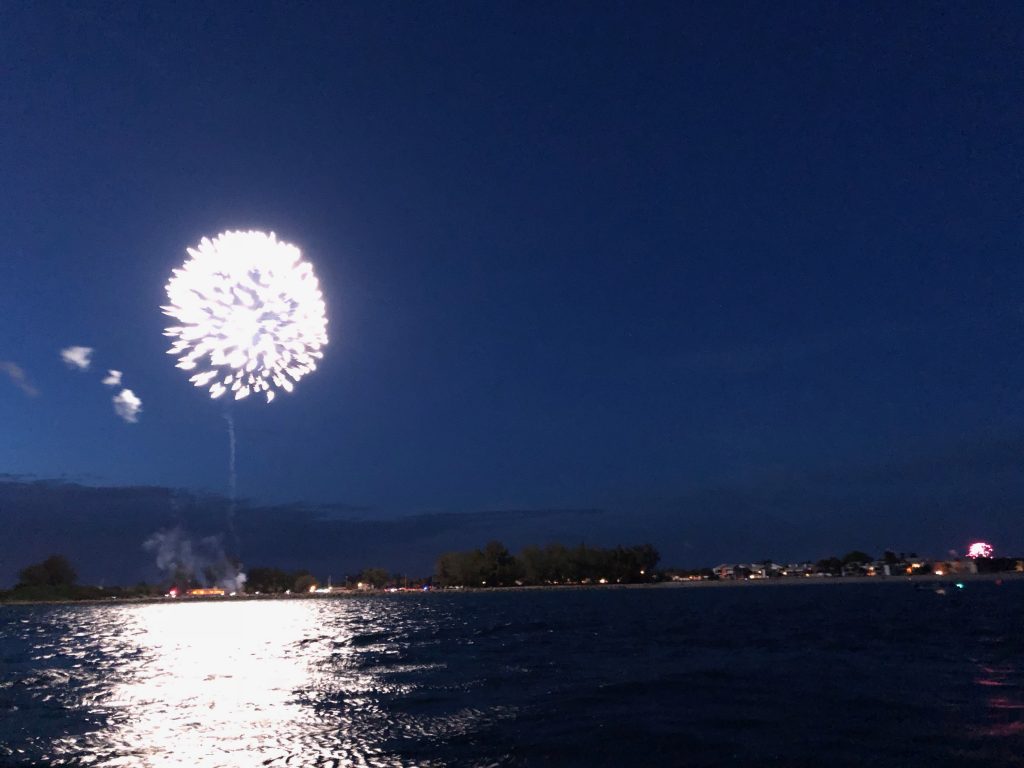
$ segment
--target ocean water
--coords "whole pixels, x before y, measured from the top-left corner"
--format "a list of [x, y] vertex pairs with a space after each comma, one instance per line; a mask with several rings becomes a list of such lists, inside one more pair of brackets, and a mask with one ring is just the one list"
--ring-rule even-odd
[[1024, 765], [1024, 583], [970, 583], [943, 596], [902, 583], [715, 588], [575, 589], [262, 601], [0, 607], [0, 765], [183, 766], [596, 766], [865, 766]]

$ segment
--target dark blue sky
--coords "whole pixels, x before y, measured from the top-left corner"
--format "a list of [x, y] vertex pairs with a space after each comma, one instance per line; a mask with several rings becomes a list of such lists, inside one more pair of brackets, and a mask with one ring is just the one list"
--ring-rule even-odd
[[[269, 407], [255, 400], [237, 403], [239, 492], [259, 503], [345, 503], [367, 507], [372, 515], [563, 507], [635, 512], [638, 533], [673, 542], [710, 513], [696, 500], [709, 489], [780, 489], [804, 498], [789, 513], [818, 521], [821, 548], [863, 516], [865, 546], [921, 547], [921, 542], [876, 541], [872, 510], [904, 509], [926, 545], [961, 546], [929, 531], [930, 508], [901, 502], [982, 455], [1018, 447], [1022, 426], [1024, 10], [1020, 4], [499, 3], [68, 4], [10, 3], [0, 11], [0, 361], [20, 366], [37, 396], [0, 374], [0, 471], [93, 484], [227, 490], [225, 406], [193, 388], [164, 352], [163, 286], [189, 245], [227, 228], [268, 228], [300, 246], [319, 272], [328, 303], [331, 339], [322, 368]], [[896, 473], [874, 506], [813, 505], [802, 477], [858, 477]], [[139, 424], [120, 422], [98, 377], [106, 367], [118, 368], [145, 405]], [[964, 508], [965, 532], [1024, 547], [1024, 535], [988, 508]], [[1011, 507], [1024, 498], [1011, 472], [1000, 487], [982, 462], [982, 478], [965, 471], [956, 491], [969, 500], [973, 482]], [[96, 348], [94, 371], [69, 371], [57, 351], [74, 343]], [[894, 467], [942, 466], [926, 478]]]

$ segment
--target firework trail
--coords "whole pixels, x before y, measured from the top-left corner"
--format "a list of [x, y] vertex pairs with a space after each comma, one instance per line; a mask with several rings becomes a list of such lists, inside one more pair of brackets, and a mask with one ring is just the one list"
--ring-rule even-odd
[[229, 503], [227, 519], [229, 529], [235, 548], [235, 554], [240, 557], [240, 545], [234, 522], [237, 494], [236, 453], [236, 438], [235, 427], [232, 413], [228, 411], [224, 416], [227, 423], [229, 440]]

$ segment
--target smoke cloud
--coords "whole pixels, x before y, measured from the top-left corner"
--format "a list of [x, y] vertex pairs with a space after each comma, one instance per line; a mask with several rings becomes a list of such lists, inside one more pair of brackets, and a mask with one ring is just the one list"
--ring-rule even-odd
[[93, 348], [81, 346], [73, 346], [62, 349], [60, 352], [61, 357], [65, 363], [70, 368], [81, 370], [88, 370], [91, 363], [91, 356], [93, 352]]
[[[142, 409], [142, 401], [131, 389], [122, 387], [122, 379], [123, 374], [121, 370], [108, 369], [107, 376], [101, 380], [104, 385], [112, 387], [121, 387], [120, 392], [112, 398], [115, 414], [128, 423], [137, 423]], [[82, 371], [89, 369], [94, 348], [79, 346], [72, 346], [61, 350], [61, 357], [70, 368]], [[18, 366], [13, 366], [13, 370], [7, 370], [8, 374], [18, 382], [16, 375], [23, 378], [23, 374]], [[28, 394], [37, 394], [30, 386], [27, 390], [23, 387]]]
[[12, 362], [0, 360], [0, 371], [6, 374], [14, 384], [22, 390], [27, 395], [31, 397], [36, 397], [39, 393], [37, 389], [29, 382], [23, 369], [18, 365]]
[[247, 579], [239, 564], [226, 556], [219, 537], [211, 536], [194, 542], [180, 527], [170, 529], [163, 529], [152, 535], [143, 545], [143, 549], [155, 554], [157, 567], [172, 581], [183, 589], [190, 585], [203, 584], [209, 587], [220, 587], [229, 592], [241, 592]]
[[125, 388], [118, 394], [112, 398], [116, 414], [125, 421], [129, 423], [137, 423], [139, 414], [142, 409], [142, 401], [129, 389]]

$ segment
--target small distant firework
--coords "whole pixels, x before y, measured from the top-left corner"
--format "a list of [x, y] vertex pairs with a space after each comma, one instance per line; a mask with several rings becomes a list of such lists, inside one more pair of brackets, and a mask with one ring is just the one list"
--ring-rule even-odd
[[990, 544], [983, 542], [975, 542], [970, 545], [968, 549], [967, 556], [972, 559], [983, 558], [991, 558], [994, 553], [994, 549]]
[[311, 265], [302, 260], [299, 248], [276, 239], [275, 233], [233, 231], [223, 233], [211, 240], [205, 237], [196, 248], [188, 248], [189, 258], [172, 276], [166, 287], [170, 303], [162, 311], [181, 324], [166, 328], [165, 335], [175, 340], [167, 354], [179, 355], [177, 367], [188, 371], [201, 369], [189, 378], [196, 387], [209, 387], [210, 397], [217, 398], [229, 391], [239, 400], [253, 393], [264, 393], [268, 402], [273, 400], [277, 388], [291, 392], [295, 382], [314, 370], [327, 342], [325, 302]]

